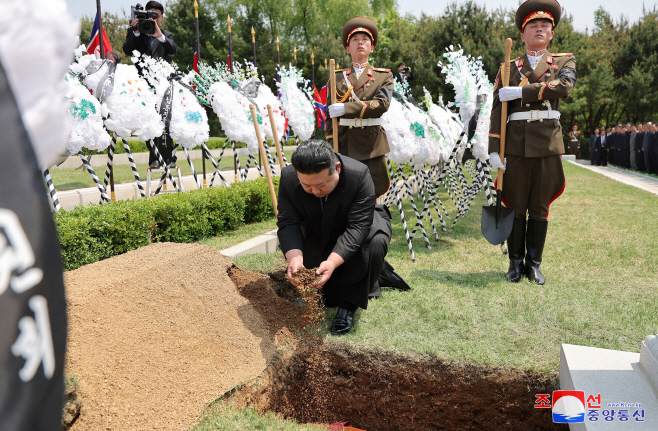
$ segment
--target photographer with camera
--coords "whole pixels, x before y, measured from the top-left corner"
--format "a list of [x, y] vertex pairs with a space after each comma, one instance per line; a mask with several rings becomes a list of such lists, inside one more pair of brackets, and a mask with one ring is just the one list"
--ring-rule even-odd
[[[166, 62], [171, 62], [171, 55], [175, 54], [178, 50], [172, 33], [160, 28], [164, 15], [164, 8], [158, 1], [149, 1], [144, 8], [139, 4], [131, 8], [131, 21], [123, 48], [124, 53], [130, 57], [135, 50], [142, 54], [157, 58], [163, 58]], [[167, 133], [165, 143], [161, 136], [154, 139], [156, 145], [163, 158], [170, 168], [175, 167], [176, 158], [173, 152], [173, 141]], [[150, 153], [149, 164], [151, 168], [159, 168], [160, 164], [153, 151], [149, 148]]]
[[404, 62], [400, 62], [398, 65], [398, 69], [399, 73], [398, 74], [394, 74], [395, 79], [399, 82], [401, 83], [404, 81], [410, 82], [409, 81], [415, 80], [415, 76], [411, 70], [411, 68], [406, 66]]

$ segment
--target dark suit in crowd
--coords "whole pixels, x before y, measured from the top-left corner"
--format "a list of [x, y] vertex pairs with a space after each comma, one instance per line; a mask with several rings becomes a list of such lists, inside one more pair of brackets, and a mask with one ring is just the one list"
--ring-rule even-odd
[[631, 147], [630, 144], [630, 140], [632, 135], [632, 131], [626, 131], [623, 136], [624, 142], [622, 155], [623, 155], [624, 164], [623, 166], [628, 169], [632, 168], [631, 167], [630, 160]]
[[596, 140], [595, 149], [596, 153], [595, 160], [595, 164], [598, 166], [607, 166], [607, 138], [605, 134], [601, 134]]
[[638, 169], [637, 168], [637, 157], [636, 142], [639, 134], [636, 130], [636, 132], [633, 132], [630, 136], [630, 141], [629, 145], [630, 149], [630, 168], [634, 170]]
[[637, 169], [640, 171], [645, 171], [645, 164], [644, 153], [642, 149], [643, 147], [644, 137], [646, 134], [646, 132], [639, 132], [636, 138], [636, 155]]
[[607, 144], [608, 149], [607, 153], [608, 157], [608, 162], [611, 164], [616, 164], [615, 159], [617, 134], [615, 133], [610, 133], [607, 140], [608, 146]]
[[[123, 46], [123, 50], [126, 55], [132, 56], [135, 50], [139, 52], [143, 55], [147, 55], [156, 58], [163, 58], [166, 62], [171, 62], [171, 56], [176, 53], [178, 49], [174, 41], [174, 37], [172, 33], [161, 29], [161, 33], [165, 38], [164, 42], [143, 33], [136, 35], [132, 28], [127, 29], [126, 41]], [[171, 164], [176, 162], [176, 157], [173, 151], [174, 147], [173, 141], [167, 130], [166, 133], [166, 140], [161, 137], [156, 137], [154, 141], [166, 164]], [[150, 153], [149, 160], [150, 165], [159, 161], [156, 156], [149, 146]], [[141, 74], [140, 66], [137, 66], [140, 73]]]
[[593, 134], [590, 137], [589, 147], [590, 153], [590, 159], [591, 165], [595, 165], [595, 161], [596, 151], [595, 152], [596, 145], [596, 141], [598, 137], [597, 135]]
[[647, 173], [651, 173], [653, 168], [651, 158], [651, 152], [653, 140], [653, 134], [651, 131], [647, 131], [644, 135], [642, 147], [644, 162], [644, 171]]
[[378, 279], [383, 267], [391, 236], [390, 214], [384, 205], [375, 206], [375, 189], [367, 166], [346, 156], [338, 155], [341, 166], [340, 178], [337, 187], [325, 198], [319, 198], [305, 191], [301, 185], [294, 167], [290, 165], [282, 169], [278, 199], [278, 238], [284, 255], [291, 250], [298, 249], [303, 251], [304, 268], [314, 268], [327, 259], [333, 251], [346, 261], [336, 269], [321, 290], [326, 306], [344, 306], [345, 302], [366, 309], [369, 297], [381, 296]]

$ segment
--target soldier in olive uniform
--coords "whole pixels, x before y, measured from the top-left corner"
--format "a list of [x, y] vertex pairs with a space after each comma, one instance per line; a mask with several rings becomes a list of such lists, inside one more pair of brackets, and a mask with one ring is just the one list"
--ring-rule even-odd
[[[500, 71], [495, 81], [493, 106], [489, 139], [489, 148], [492, 166], [505, 170], [502, 199], [507, 207], [516, 209], [513, 229], [508, 241], [510, 264], [506, 277], [513, 282], [518, 282], [523, 274], [540, 285], [545, 283], [540, 267], [548, 226], [549, 205], [564, 191], [565, 181], [560, 155], [565, 152], [560, 121], [560, 100], [568, 96], [576, 83], [576, 61], [572, 54], [552, 54], [546, 50], [561, 16], [561, 8], [557, 0], [527, 0], [517, 9], [515, 22], [526, 45], [527, 53], [511, 62], [509, 86], [502, 89]], [[508, 117], [505, 148], [506, 168], [499, 156], [501, 113], [501, 101], [508, 101]]]
[[[390, 184], [388, 176], [385, 154], [390, 151], [386, 133], [381, 126], [381, 116], [388, 110], [393, 93], [394, 79], [390, 69], [376, 68], [369, 64], [369, 55], [373, 52], [378, 40], [378, 27], [370, 18], [358, 17], [346, 22], [342, 29], [341, 36], [343, 45], [352, 58], [351, 67], [336, 71], [336, 102], [328, 107], [329, 116], [338, 118], [338, 131], [339, 153], [359, 161], [368, 167], [375, 186], [376, 197], [382, 195], [387, 191]], [[332, 122], [328, 120], [326, 129], [327, 139], [330, 143], [334, 133]]]

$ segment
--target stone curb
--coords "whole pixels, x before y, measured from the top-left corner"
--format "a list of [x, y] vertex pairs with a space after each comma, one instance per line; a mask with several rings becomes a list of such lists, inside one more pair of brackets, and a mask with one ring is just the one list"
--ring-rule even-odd
[[277, 234], [277, 229], [258, 236], [226, 249], [220, 251], [220, 253], [232, 259], [236, 257], [254, 253], [263, 254], [272, 253], [279, 250], [279, 246]]

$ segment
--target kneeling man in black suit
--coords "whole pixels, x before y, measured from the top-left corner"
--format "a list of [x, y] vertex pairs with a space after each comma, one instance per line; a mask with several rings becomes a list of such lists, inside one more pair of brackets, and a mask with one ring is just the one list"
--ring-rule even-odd
[[294, 285], [298, 285], [295, 275], [300, 267], [317, 268], [317, 273], [323, 275], [316, 285], [320, 290], [326, 307], [340, 307], [331, 328], [332, 335], [344, 335], [352, 329], [354, 313], [358, 307], [367, 308], [369, 298], [381, 296], [380, 286], [392, 286], [406, 291], [409, 287], [384, 260], [391, 237], [390, 214], [385, 206], [375, 206], [375, 188], [368, 169], [365, 165], [353, 159], [336, 154], [326, 141], [310, 140], [301, 144], [292, 155], [292, 164], [282, 169], [278, 200], [278, 237], [281, 248], [289, 264], [287, 275]]

